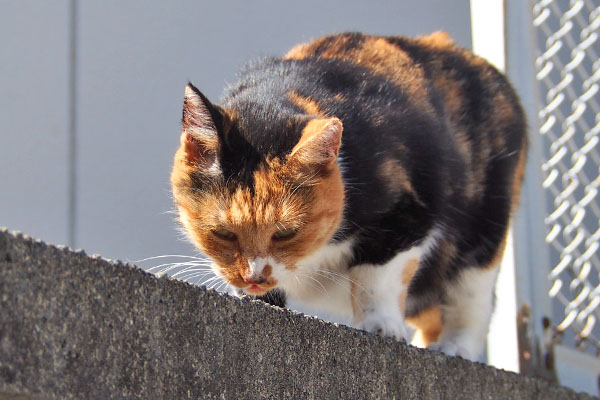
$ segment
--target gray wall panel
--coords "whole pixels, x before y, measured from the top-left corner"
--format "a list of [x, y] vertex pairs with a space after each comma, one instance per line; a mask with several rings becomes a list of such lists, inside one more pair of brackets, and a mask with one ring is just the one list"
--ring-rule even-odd
[[48, 2], [34, 1], [0, 1], [0, 225], [31, 234], [56, 243], [66, 243], [68, 226], [68, 141], [69, 115], [68, 111], [69, 19], [68, 0]]
[[[77, 206], [75, 218], [76, 246], [114, 258], [135, 259], [162, 254], [192, 254], [194, 249], [181, 239], [172, 215], [167, 212], [172, 209], [168, 179], [172, 156], [178, 144], [180, 113], [185, 82], [190, 79], [213, 100], [217, 100], [227, 82], [231, 82], [240, 66], [248, 59], [282, 53], [295, 44], [328, 33], [353, 30], [382, 34], [419, 34], [441, 29], [449, 31], [458, 43], [470, 48], [469, 1], [424, 0], [420, 2], [394, 1], [367, 2], [346, 0], [289, 2], [271, 0], [206, 2], [142, 0], [120, 1], [90, 1], [78, 2], [76, 107], [77, 157]], [[18, 56], [8, 62], [10, 70], [0, 76], [3, 85], [9, 84], [14, 98], [1, 97], [10, 113], [2, 113], [0, 146], [10, 150], [8, 159], [0, 159], [0, 182], [8, 181], [11, 194], [0, 196], [0, 223], [35, 234], [51, 241], [65, 242], [68, 192], [67, 150], [68, 110], [68, 22], [67, 2], [63, 1], [36, 13], [43, 22], [29, 16], [17, 21], [4, 10], [32, 13], [29, 5], [46, 3], [13, 2], [4, 4], [0, 19], [0, 34], [22, 36], [12, 50], [2, 49], [0, 67], [16, 52]], [[29, 116], [31, 136], [13, 135], [14, 131], [23, 131], [23, 118], [17, 115], [32, 99], [31, 92], [41, 86], [45, 94], [39, 103], [46, 106], [39, 116]], [[57, 65], [45, 60], [43, 66], [31, 55], [39, 53], [62, 60], [61, 74], [52, 74]], [[61, 9], [63, 14], [56, 29], [43, 29]], [[27, 147], [32, 158], [29, 162], [14, 150]], [[23, 177], [7, 171], [14, 164], [21, 166]], [[47, 155], [35, 157], [32, 151], [39, 143]], [[37, 79], [40, 70], [49, 78]], [[39, 38], [33, 37], [32, 31], [40, 31]], [[18, 204], [23, 213], [15, 213]], [[53, 136], [47, 133], [52, 125]]]

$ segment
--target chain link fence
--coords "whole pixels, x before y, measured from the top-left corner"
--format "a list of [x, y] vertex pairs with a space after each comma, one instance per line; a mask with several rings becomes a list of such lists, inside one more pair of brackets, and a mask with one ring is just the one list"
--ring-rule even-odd
[[542, 140], [544, 152], [542, 169], [544, 178], [543, 185], [548, 213], [545, 219], [547, 230], [546, 242], [550, 245], [553, 267], [549, 276], [553, 286], [548, 294], [552, 300], [554, 341], [590, 354], [600, 355], [600, 198], [598, 194], [600, 187], [600, 115], [599, 95], [600, 83], [600, 5], [598, 0], [543, 0], [533, 3], [533, 23], [536, 36], [536, 77], [539, 89], [538, 116], [540, 122], [539, 137], [532, 140]]

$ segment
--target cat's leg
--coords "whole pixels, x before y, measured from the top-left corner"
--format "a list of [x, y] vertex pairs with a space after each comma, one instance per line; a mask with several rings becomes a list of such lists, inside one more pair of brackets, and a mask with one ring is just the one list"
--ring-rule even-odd
[[456, 279], [446, 285], [444, 302], [441, 306], [443, 325], [442, 331], [437, 342], [429, 345], [430, 349], [438, 350], [450, 355], [455, 355], [475, 361], [479, 361], [484, 352], [486, 338], [493, 309], [493, 296], [496, 279], [498, 272], [498, 268], [490, 268], [476, 267], [462, 270]]
[[408, 316], [406, 319], [408, 324], [416, 329], [415, 334], [412, 339], [411, 344], [418, 347], [425, 348], [438, 341], [439, 338], [442, 331], [442, 319], [441, 308], [439, 304], [435, 304], [425, 308], [416, 315]]
[[413, 331], [406, 325], [404, 315], [404, 306], [409, 280], [418, 266], [418, 258], [420, 254], [416, 251], [409, 251], [400, 254], [384, 265], [358, 265], [351, 268], [350, 273], [352, 289], [351, 291], [354, 316], [354, 327], [384, 336], [393, 337], [398, 340], [410, 340]]

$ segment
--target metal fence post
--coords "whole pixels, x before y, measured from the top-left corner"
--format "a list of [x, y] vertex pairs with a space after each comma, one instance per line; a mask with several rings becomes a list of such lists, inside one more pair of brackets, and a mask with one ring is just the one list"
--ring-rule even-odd
[[596, 357], [600, 351], [600, 324], [596, 324], [599, 315], [600, 295], [600, 257], [596, 253], [600, 246], [600, 208], [596, 195], [600, 186], [600, 145], [600, 106], [596, 97], [600, 90], [600, 39], [600, 6], [589, 0], [540, 0], [534, 1], [506, 0], [507, 73], [519, 92], [529, 120], [530, 150], [521, 208], [515, 221], [515, 254], [517, 265], [517, 291], [519, 310], [519, 341], [522, 372], [557, 379], [563, 384], [598, 395], [598, 377], [600, 362]]

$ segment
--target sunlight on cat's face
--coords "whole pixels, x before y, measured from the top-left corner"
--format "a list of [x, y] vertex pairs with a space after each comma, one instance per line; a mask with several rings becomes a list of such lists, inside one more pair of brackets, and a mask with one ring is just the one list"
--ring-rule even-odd
[[324, 178], [310, 180], [299, 177], [297, 172], [276, 160], [269, 163], [254, 173], [254, 189], [240, 187], [233, 191], [217, 186], [208, 191], [192, 196], [176, 196], [180, 212], [180, 219], [195, 244], [206, 254], [214, 260], [213, 270], [228, 283], [252, 295], [261, 295], [299, 274], [297, 263], [328, 242], [339, 226], [343, 207], [343, 188], [338, 170]]
[[[298, 262], [312, 254], [328, 242], [340, 226], [344, 199], [343, 185], [339, 168], [336, 161], [341, 143], [342, 124], [339, 119], [332, 117], [291, 116], [281, 129], [293, 129], [299, 139], [293, 147], [280, 152], [280, 156], [271, 156], [268, 150], [259, 153], [257, 144], [251, 145], [239, 129], [243, 115], [211, 104], [196, 88], [189, 84], [185, 91], [181, 145], [176, 153], [171, 177], [174, 199], [179, 211], [179, 218], [189, 236], [199, 249], [214, 260], [214, 271], [228, 283], [253, 295], [260, 295], [297, 277], [302, 272]], [[242, 162], [254, 156], [255, 163]]]

